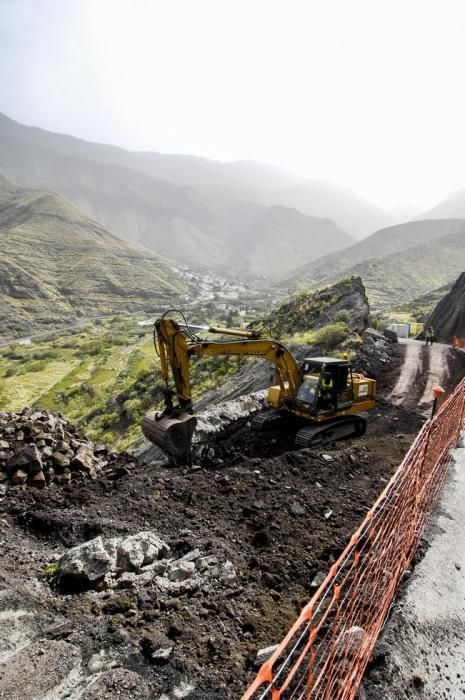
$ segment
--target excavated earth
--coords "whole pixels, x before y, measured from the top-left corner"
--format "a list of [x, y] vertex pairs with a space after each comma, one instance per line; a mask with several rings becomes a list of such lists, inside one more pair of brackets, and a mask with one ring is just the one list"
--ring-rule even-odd
[[[8, 487], [0, 501], [0, 535], [2, 558], [0, 573], [0, 619], [8, 623], [0, 633], [0, 698], [59, 697], [92, 700], [117, 697], [172, 699], [238, 698], [254, 675], [257, 650], [279, 642], [316, 588], [319, 576], [333, 563], [405, 454], [425, 416], [386, 400], [399, 377], [405, 347], [392, 346], [390, 362], [375, 368], [380, 391], [377, 406], [370, 416], [367, 434], [357, 441], [347, 441], [330, 450], [295, 450], [286, 437], [252, 433], [247, 424], [221, 442], [216, 442], [204, 463], [187, 468], [145, 463], [129, 456], [109, 453], [100, 471], [92, 477], [78, 471], [71, 480], [37, 489], [25, 484]], [[224, 565], [219, 575], [200, 578], [197, 584], [175, 590], [157, 588], [153, 580], [145, 585], [127, 579], [119, 588], [62, 592], [54, 583], [55, 562], [69, 548], [97, 537], [120, 537], [152, 530], [171, 547], [171, 557], [210, 556]], [[16, 677], [14, 689], [4, 690], [16, 668], [30, 669], [30, 678], [49, 676], [54, 663], [67, 670], [59, 691], [29, 689]], [[462, 358], [452, 357], [449, 382], [452, 387], [463, 370]], [[361, 363], [374, 361], [362, 353]], [[424, 387], [413, 388], [420, 395]]]

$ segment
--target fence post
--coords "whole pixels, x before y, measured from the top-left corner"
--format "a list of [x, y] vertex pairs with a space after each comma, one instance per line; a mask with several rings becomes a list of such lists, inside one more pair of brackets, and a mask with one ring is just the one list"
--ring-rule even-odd
[[465, 416], [465, 387], [463, 387], [462, 392], [462, 404], [460, 414], [458, 429], [457, 433], [456, 442], [459, 440], [463, 425]]

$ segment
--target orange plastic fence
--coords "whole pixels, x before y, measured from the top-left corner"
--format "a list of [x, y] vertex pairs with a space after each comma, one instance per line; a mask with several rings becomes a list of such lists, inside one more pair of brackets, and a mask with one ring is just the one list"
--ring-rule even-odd
[[314, 596], [302, 611], [296, 622], [268, 661], [264, 663], [242, 700], [278, 699], [295, 700], [350, 700], [355, 697], [370, 655], [388, 614], [395, 592], [413, 556], [426, 526], [449, 463], [451, 448], [456, 445], [464, 421], [465, 399], [465, 378], [454, 392], [442, 405], [434, 417], [425, 423], [398, 469], [362, 523]]
[[465, 349], [465, 338], [460, 338], [454, 337], [453, 346], [457, 348]]

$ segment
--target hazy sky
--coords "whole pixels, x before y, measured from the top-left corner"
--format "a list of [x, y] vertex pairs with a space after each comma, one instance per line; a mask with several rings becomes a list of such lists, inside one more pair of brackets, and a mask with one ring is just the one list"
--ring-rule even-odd
[[189, 153], [224, 160], [253, 158], [281, 165], [302, 175], [321, 178], [347, 186], [385, 208], [409, 202], [432, 206], [450, 191], [465, 186], [465, 0], [0, 0], [0, 111], [24, 123], [130, 148]]

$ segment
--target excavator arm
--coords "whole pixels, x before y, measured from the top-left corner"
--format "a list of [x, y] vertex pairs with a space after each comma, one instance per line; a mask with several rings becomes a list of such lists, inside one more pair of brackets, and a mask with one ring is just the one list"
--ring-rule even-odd
[[255, 332], [212, 327], [208, 327], [208, 332], [239, 336], [247, 338], [246, 340], [222, 341], [222, 342], [203, 340], [188, 343], [188, 338], [182, 326], [171, 319], [156, 322], [156, 329], [160, 359], [162, 377], [168, 387], [170, 367], [176, 389], [176, 394], [182, 408], [190, 407], [192, 398], [190, 379], [190, 357], [195, 356], [256, 356], [264, 359], [274, 364], [278, 382], [283, 393], [283, 400], [294, 397], [299, 371], [297, 362], [291, 352], [282, 344], [274, 340], [257, 338]]
[[[191, 326], [180, 324], [170, 318], [162, 318], [155, 323], [155, 329], [162, 377], [165, 383], [165, 409], [161, 414], [151, 413], [146, 415], [142, 422], [142, 429], [147, 438], [178, 461], [189, 460], [190, 444], [197, 420], [192, 414], [192, 395], [190, 375], [190, 361], [192, 356], [237, 356], [260, 357], [274, 364], [279, 390], [279, 404], [283, 405], [292, 400], [295, 396], [299, 373], [298, 364], [291, 352], [283, 345], [277, 341], [258, 337], [254, 331], [244, 331], [236, 329]], [[199, 329], [218, 334], [235, 336], [242, 339], [227, 341], [213, 341], [200, 339], [192, 332]], [[175, 390], [169, 388], [170, 370], [173, 378]], [[173, 405], [173, 397], [177, 398], [178, 405]]]

